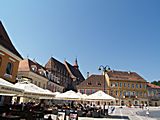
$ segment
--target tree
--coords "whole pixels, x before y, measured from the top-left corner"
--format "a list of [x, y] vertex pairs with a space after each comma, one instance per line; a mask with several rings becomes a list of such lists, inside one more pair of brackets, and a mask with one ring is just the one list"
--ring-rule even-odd
[[154, 81], [150, 83], [158, 86], [160, 86], [160, 82], [158, 81]]

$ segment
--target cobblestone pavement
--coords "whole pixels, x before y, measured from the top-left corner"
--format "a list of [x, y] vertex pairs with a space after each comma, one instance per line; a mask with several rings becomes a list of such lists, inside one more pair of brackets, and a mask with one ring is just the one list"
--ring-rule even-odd
[[149, 107], [149, 114], [150, 112], [149, 116], [147, 115], [146, 114], [146, 110], [148, 109], [135, 108], [131, 108], [125, 107], [121, 108], [117, 107], [116, 108], [113, 114], [110, 114], [110, 118], [94, 118], [80, 117], [79, 120], [160, 120], [160, 107]]
[[[125, 107], [121, 108], [117, 106], [115, 110], [112, 114], [111, 113], [109, 118], [95, 118], [83, 117], [79, 117], [78, 120], [160, 120], [160, 107], [149, 107], [149, 113], [151, 114], [147, 115], [146, 114], [146, 110], [148, 109], [135, 108], [131, 108]], [[56, 120], [56, 116], [55, 114], [53, 119]]]
[[160, 120], [160, 107], [149, 107], [149, 115], [146, 114], [147, 109], [135, 108], [131, 108], [125, 107], [121, 108], [117, 107], [115, 111], [116, 112], [112, 114], [112, 116], [116, 115], [119, 116], [120, 114], [121, 118], [121, 119], [126, 120], [124, 117], [124, 116], [128, 116], [128, 119], [131, 120]]

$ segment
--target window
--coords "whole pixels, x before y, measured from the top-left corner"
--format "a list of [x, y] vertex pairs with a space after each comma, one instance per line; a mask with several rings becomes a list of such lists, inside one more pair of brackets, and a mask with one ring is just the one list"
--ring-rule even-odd
[[120, 87], [122, 87], [122, 83], [120, 83]]
[[120, 96], [122, 96], [122, 91], [120, 91]]
[[97, 91], [94, 89], [93, 88], [91, 93], [95, 93]]
[[139, 94], [139, 92], [136, 92], [136, 96], [140, 95]]
[[124, 87], [126, 87], [126, 83], [124, 83]]
[[129, 89], [130, 85], [128, 82], [128, 87]]
[[128, 94], [129, 97], [130, 95], [130, 91], [129, 90], [127, 94]]
[[80, 93], [84, 94], [85, 93], [84, 89], [80, 89]]
[[116, 96], [118, 96], [118, 91], [115, 91]]
[[142, 92], [140, 92], [139, 95], [142, 96]]
[[111, 83], [111, 87], [114, 87], [113, 83]]
[[142, 84], [140, 84], [140, 88], [142, 88]]
[[113, 90], [111, 90], [110, 93], [111, 96], [113, 96]]
[[11, 75], [12, 73], [13, 64], [10, 62], [8, 62], [6, 70], [6, 74], [7, 74]]
[[92, 85], [92, 83], [90, 82], [88, 82], [88, 85]]
[[31, 67], [33, 72], [37, 72], [37, 68], [36, 65], [32, 65]]
[[91, 91], [92, 90], [87, 89], [86, 92], [87, 95], [89, 95]]
[[115, 83], [115, 87], [118, 87], [118, 83]]
[[101, 86], [101, 84], [102, 83], [98, 82], [98, 86]]
[[138, 84], [136, 84], [136, 88], [138, 88]]
[[132, 88], [134, 88], [134, 84], [132, 84]]

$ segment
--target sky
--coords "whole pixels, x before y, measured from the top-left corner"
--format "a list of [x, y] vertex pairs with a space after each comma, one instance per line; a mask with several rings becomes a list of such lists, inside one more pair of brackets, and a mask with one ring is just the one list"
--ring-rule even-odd
[[66, 59], [69, 63], [73, 64], [76, 58], [78, 59], [79, 68], [85, 78], [86, 78], [88, 72], [91, 74], [101, 74], [101, 71], [97, 71], [100, 65], [104, 66], [109, 65], [112, 70], [129, 71], [136, 72], [148, 81], [160, 80], [160, 52], [160, 1], [158, 0], [0, 0], [0, 18], [8, 34], [14, 45], [21, 55], [25, 58], [35, 59], [40, 65], [45, 65], [51, 56], [63, 63]]

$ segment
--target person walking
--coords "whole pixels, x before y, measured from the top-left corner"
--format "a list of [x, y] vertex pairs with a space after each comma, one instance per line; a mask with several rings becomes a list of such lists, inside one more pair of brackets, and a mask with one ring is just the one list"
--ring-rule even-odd
[[146, 112], [146, 115], [149, 116], [149, 108], [147, 106], [146, 110], [147, 108]]

